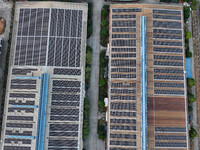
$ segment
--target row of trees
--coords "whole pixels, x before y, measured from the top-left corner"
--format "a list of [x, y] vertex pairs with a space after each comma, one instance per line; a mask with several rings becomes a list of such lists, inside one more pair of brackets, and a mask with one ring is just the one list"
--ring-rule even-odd
[[107, 76], [105, 76], [105, 71], [107, 71], [106, 68], [108, 61], [107, 57], [106, 56], [106, 50], [102, 50], [100, 54], [100, 69], [99, 74], [100, 72], [99, 77], [99, 96], [98, 107], [100, 112], [104, 112], [106, 111], [105, 107], [104, 98], [107, 97]]
[[93, 26], [92, 19], [92, 12], [93, 8], [92, 3], [88, 3], [88, 16], [87, 29], [87, 38], [88, 38], [92, 35], [93, 31], [93, 29], [92, 24]]
[[102, 46], [106, 47], [109, 40], [109, 5], [104, 5], [101, 11], [101, 24], [100, 39], [101, 41], [100, 42]]

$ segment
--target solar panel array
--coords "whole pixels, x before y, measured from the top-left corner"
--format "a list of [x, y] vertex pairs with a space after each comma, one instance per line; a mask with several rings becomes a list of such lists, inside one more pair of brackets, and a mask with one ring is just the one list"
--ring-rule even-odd
[[[64, 79], [60, 80], [52, 80], [51, 105], [50, 116], [49, 133], [48, 138], [50, 139], [48, 144], [48, 148], [50, 149], [57, 148], [72, 148], [77, 149], [78, 147], [79, 128], [80, 114], [79, 110], [80, 106], [81, 96], [80, 92], [81, 88], [81, 81], [63, 80]], [[58, 141], [60, 141], [59, 145]]]
[[[36, 133], [35, 131], [37, 127], [37, 119], [38, 111], [39, 99], [39, 95], [38, 91], [40, 87], [40, 79], [34, 78], [30, 79], [22, 78], [15, 78], [17, 79], [12, 78], [10, 81], [10, 90], [8, 100], [8, 106], [7, 111], [5, 128], [4, 149], [10, 150], [8, 149], [14, 149], [18, 150], [27, 149], [31, 150], [32, 145], [35, 144]], [[13, 68], [12, 70], [12, 74], [15, 75], [23, 75], [25, 76], [31, 73], [33, 73], [37, 72], [37, 69], [27, 68], [21, 69], [23, 68]]]
[[153, 49], [154, 53], [153, 57], [154, 61], [154, 94], [157, 95], [171, 95], [184, 96], [185, 92], [184, 91], [184, 61], [183, 56], [184, 58], [183, 43], [182, 26], [183, 26], [181, 21], [182, 21], [181, 11], [177, 10], [169, 10], [153, 9]]
[[[136, 60], [138, 56], [136, 54], [137, 50], [136, 47], [137, 41], [136, 43], [137, 33], [136, 35], [137, 28], [136, 24], [137, 12], [141, 12], [141, 9], [133, 8], [121, 9], [123, 8], [114, 9], [113, 7], [111, 17], [112, 17], [111, 24], [111, 39], [110, 44], [111, 42], [110, 64], [109, 69], [110, 67], [110, 74], [109, 81], [110, 79], [109, 100], [110, 105], [109, 112], [109, 133], [108, 131], [109, 137], [109, 146], [110, 150], [115, 150], [127, 148], [133, 149], [137, 146], [136, 141], [136, 133], [137, 127], [136, 110], [137, 112], [136, 105], [137, 94], [136, 87], [136, 81], [137, 67]], [[125, 141], [130, 139], [133, 141]]]
[[58, 9], [52, 9], [44, 8], [40, 8], [32, 9], [24, 8], [20, 9], [19, 18], [17, 38], [16, 43], [15, 54], [15, 58], [14, 65], [18, 65], [23, 66], [23, 65], [42, 66], [48, 65], [49, 66], [78, 67], [80, 67], [81, 46], [82, 28], [83, 10]]
[[[84, 74], [82, 70], [84, 68], [86, 36], [87, 8], [87, 4], [69, 3], [46, 2], [45, 8], [39, 8], [45, 5], [38, 2], [32, 2], [29, 4], [24, 3], [17, 5], [15, 11], [16, 16], [14, 25], [16, 38], [13, 41], [14, 48], [12, 56], [13, 63], [9, 73], [10, 77], [7, 89], [8, 95], [4, 126], [2, 142], [0, 145], [0, 149], [11, 150], [23, 150], [44, 149], [53, 150], [57, 149], [74, 150], [82, 149], [82, 112], [84, 93]], [[50, 77], [43, 78], [44, 73]], [[46, 99], [49, 102], [45, 103]]]

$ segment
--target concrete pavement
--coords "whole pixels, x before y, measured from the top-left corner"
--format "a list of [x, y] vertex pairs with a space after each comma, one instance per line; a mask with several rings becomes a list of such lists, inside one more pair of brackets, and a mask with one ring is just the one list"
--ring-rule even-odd
[[[10, 28], [11, 18], [11, 14], [12, 2], [5, 2], [2, 0], [0, 0], [0, 16], [2, 16], [6, 21], [6, 27], [4, 32], [1, 36], [0, 34], [0, 38], [3, 38], [3, 47], [0, 57], [0, 105], [1, 106], [2, 100], [3, 101], [5, 100], [3, 99], [2, 98], [2, 93], [3, 95], [2, 91], [3, 92], [2, 88], [4, 80], [3, 77], [4, 79], [4, 73], [5, 63], [5, 59], [7, 51], [8, 43]], [[3, 110], [1, 110], [1, 107], [0, 108], [0, 115]]]
[[[194, 38], [193, 35], [194, 35], [193, 33], [190, 39], [189, 40], [189, 49], [193, 56], [191, 59], [191, 64], [192, 78], [196, 79], [195, 78], [195, 70], [194, 65], [195, 67], [194, 60], [194, 49], [193, 45], [194, 45], [193, 41], [194, 43], [193, 38]], [[193, 110], [192, 113], [192, 121], [193, 127], [197, 132], [198, 130], [197, 116], [197, 103], [196, 101], [192, 103]], [[192, 18], [192, 13], [191, 13], [189, 18], [188, 21], [188, 30], [192, 33], [194, 32], [192, 30], [194, 26], [193, 25], [193, 20], [191, 20], [196, 18]], [[194, 149], [194, 150], [198, 150], [198, 136], [195, 138], [194, 138], [192, 142], [194, 143], [191, 144]], [[193, 86], [192, 88], [192, 92], [195, 96], [196, 98], [196, 86]]]
[[105, 146], [104, 142], [98, 139], [97, 129], [98, 121], [98, 105], [99, 85], [99, 60], [101, 47], [100, 42], [100, 33], [101, 13], [101, 8], [103, 7], [104, 3], [104, 1], [102, 0], [97, 0], [99, 1], [94, 0], [92, 1], [93, 5], [93, 32], [92, 36], [88, 39], [88, 45], [89, 45], [93, 48], [92, 57], [92, 62], [90, 83], [90, 87], [87, 93], [87, 97], [89, 98], [90, 104], [90, 133], [88, 139], [87, 138], [85, 142], [84, 140], [84, 146], [86, 149], [87, 150], [105, 150]]

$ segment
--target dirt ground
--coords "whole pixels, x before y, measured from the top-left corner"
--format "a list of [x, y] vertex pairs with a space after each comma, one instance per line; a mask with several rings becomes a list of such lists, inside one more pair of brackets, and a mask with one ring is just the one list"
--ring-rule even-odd
[[4, 29], [5, 21], [1, 16], [0, 18], [0, 36], [2, 34]]

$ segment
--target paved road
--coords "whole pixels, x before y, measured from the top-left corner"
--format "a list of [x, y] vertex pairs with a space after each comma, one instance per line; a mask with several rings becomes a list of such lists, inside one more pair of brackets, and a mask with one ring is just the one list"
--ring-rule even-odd
[[103, 150], [105, 149], [105, 145], [103, 141], [99, 140], [98, 139], [97, 129], [98, 117], [98, 102], [99, 84], [98, 86], [99, 78], [99, 59], [101, 47], [100, 44], [100, 31], [101, 13], [101, 9], [104, 3], [104, 1], [102, 0], [91, 0], [92, 3], [93, 1], [93, 34], [88, 40], [88, 45], [90, 45], [93, 49], [92, 57], [91, 78], [90, 87], [87, 93], [87, 95], [90, 101], [90, 133], [88, 139], [84, 142], [84, 146], [86, 149], [87, 150]]
[[[12, 3], [10, 2], [5, 2], [2, 0], [0, 0], [0, 16], [2, 16], [6, 21], [6, 27], [5, 31], [1, 36], [0, 34], [0, 38], [3, 38], [3, 48], [2, 52], [0, 56], [0, 106], [1, 106], [2, 98], [2, 91], [3, 73], [4, 75], [3, 71], [5, 66], [4, 67], [5, 62], [5, 58], [7, 50], [8, 43], [7, 43], [10, 30], [11, 14]], [[1, 107], [0, 108], [0, 113], [1, 111]]]
[[[193, 41], [194, 43], [193, 39], [194, 37], [192, 36], [189, 40], [189, 45], [190, 53], [191, 51], [193, 56], [191, 60], [191, 64], [192, 78], [196, 79], [195, 78], [195, 74], [194, 61], [194, 51], [193, 47], [194, 49], [193, 44], [194, 44]], [[193, 109], [192, 114], [192, 122], [193, 126], [197, 132], [198, 130], [197, 115], [197, 104], [198, 103], [194, 102], [192, 104]], [[192, 23], [194, 22], [191, 20], [195, 18], [192, 18], [192, 14], [191, 14], [188, 20], [188, 29], [192, 34]], [[194, 138], [192, 146], [193, 146], [194, 150], [198, 150], [198, 137], [197, 137], [195, 138]], [[196, 88], [194, 85], [192, 88], [192, 92], [195, 96], [196, 98]]]

